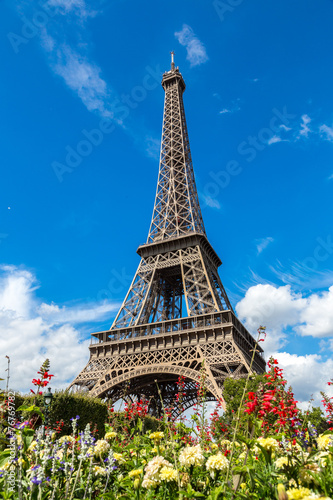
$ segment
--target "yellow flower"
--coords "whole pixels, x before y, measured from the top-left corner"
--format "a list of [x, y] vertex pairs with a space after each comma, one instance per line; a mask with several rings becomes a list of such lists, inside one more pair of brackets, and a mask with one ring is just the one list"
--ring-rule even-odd
[[312, 498], [316, 498], [317, 497], [312, 495], [314, 494], [307, 488], [306, 488], [300, 487], [302, 488], [294, 488], [287, 490], [288, 500], [304, 500], [304, 499], [312, 496]]
[[287, 456], [283, 456], [275, 460], [275, 466], [280, 469], [286, 467], [284, 466], [288, 466], [291, 463], [293, 463], [293, 460], [289, 460]]
[[333, 435], [329, 434], [325, 435], [321, 435], [317, 437], [317, 441], [318, 449], [320, 450], [324, 450], [328, 451], [328, 450], [332, 445], [333, 447]]
[[142, 487], [147, 489], [150, 488], [154, 488], [159, 484], [153, 480], [148, 479], [150, 478], [145, 478], [142, 483]]
[[102, 455], [107, 453], [110, 447], [110, 445], [107, 441], [102, 439], [97, 441], [94, 450], [94, 455], [97, 456]]
[[106, 475], [107, 473], [106, 469], [102, 467], [98, 466], [95, 466], [94, 465], [93, 470], [96, 476], [97, 475]]
[[149, 438], [153, 440], [154, 440], [155, 444], [158, 445], [163, 437], [164, 437], [164, 433], [162, 432], [155, 432], [151, 434], [150, 434]]
[[279, 449], [279, 445], [278, 441], [273, 438], [262, 438], [262, 437], [257, 439], [257, 443], [265, 449], [265, 450], [270, 451], [276, 451]]
[[218, 449], [218, 445], [216, 443], [212, 443], [211, 448], [213, 450], [214, 450]]
[[164, 437], [164, 433], [162, 432], [155, 432], [151, 434], [150, 434], [149, 438], [152, 439], [162, 439]]
[[181, 465], [186, 466], [197, 465], [201, 465], [204, 461], [204, 457], [200, 445], [195, 445], [197, 446], [188, 446], [182, 449], [179, 456], [179, 460], [181, 464]]
[[128, 477], [135, 477], [139, 476], [143, 473], [143, 469], [138, 469], [130, 471], [128, 475], [130, 476]]
[[138, 478], [137, 477], [134, 481], [133, 486], [134, 484], [134, 489], [138, 490], [137, 489], [139, 488], [140, 484], [140, 479]]
[[117, 435], [117, 433], [112, 431], [108, 432], [105, 435], [105, 439], [109, 440], [110, 439], [115, 438]]
[[31, 452], [35, 451], [37, 444], [37, 443], [34, 439], [29, 446], [27, 450], [27, 452]]
[[122, 454], [118, 453], [114, 453], [113, 456], [114, 459], [120, 463], [124, 463], [125, 461], [125, 459], [124, 459]]
[[61, 444], [65, 442], [66, 443], [75, 443], [75, 440], [73, 436], [65, 435], [63, 436], [59, 439], [59, 443]]
[[211, 472], [215, 470], [222, 471], [226, 471], [229, 465], [229, 462], [227, 458], [220, 452], [215, 455], [211, 455], [208, 459], [206, 463], [206, 469]]
[[150, 460], [145, 469], [145, 475], [142, 484], [143, 488], [149, 488], [156, 487], [162, 480], [161, 475], [160, 477], [160, 472], [164, 467], [168, 468], [172, 468], [172, 464], [166, 460], [161, 456], [157, 456]]
[[163, 466], [160, 471], [160, 479], [163, 481], [169, 482], [172, 481], [176, 481], [177, 479], [177, 472], [174, 468], [167, 466]]

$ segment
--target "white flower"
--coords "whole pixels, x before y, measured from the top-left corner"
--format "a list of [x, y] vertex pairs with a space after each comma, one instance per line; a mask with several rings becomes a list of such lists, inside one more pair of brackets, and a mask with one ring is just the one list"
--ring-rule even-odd
[[195, 445], [197, 446], [190, 446], [186, 447], [180, 452], [179, 459], [181, 465], [185, 466], [198, 465], [202, 465], [204, 461], [204, 457], [200, 445]]

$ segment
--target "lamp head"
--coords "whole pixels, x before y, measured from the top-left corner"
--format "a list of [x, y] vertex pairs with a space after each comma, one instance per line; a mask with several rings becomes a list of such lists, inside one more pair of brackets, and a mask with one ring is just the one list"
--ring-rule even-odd
[[47, 392], [45, 393], [43, 397], [45, 406], [47, 406], [47, 407], [51, 404], [53, 396], [52, 391], [51, 393], [51, 388], [49, 387]]

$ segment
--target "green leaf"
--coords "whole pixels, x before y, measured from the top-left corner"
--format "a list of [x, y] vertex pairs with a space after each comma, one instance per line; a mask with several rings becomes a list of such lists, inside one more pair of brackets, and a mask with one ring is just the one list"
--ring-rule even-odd
[[42, 420], [46, 420], [45, 419], [44, 415], [39, 407], [35, 405], [28, 406], [26, 405], [22, 405], [17, 408], [17, 411], [20, 411], [29, 413], [33, 414], [35, 413], [39, 415], [42, 419]]
[[0, 453], [0, 470], [7, 462], [10, 456], [10, 450], [5, 450]]

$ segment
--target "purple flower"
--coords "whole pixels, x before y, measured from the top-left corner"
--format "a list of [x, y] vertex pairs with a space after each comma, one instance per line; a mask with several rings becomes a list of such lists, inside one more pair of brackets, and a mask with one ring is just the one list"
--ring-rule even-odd
[[33, 477], [31, 480], [31, 482], [37, 485], [38, 485], [42, 483], [42, 480], [38, 480], [37, 477]]

